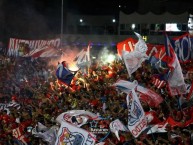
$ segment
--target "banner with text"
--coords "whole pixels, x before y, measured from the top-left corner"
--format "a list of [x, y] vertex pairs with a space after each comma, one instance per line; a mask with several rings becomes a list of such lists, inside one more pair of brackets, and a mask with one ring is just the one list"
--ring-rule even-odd
[[44, 57], [46, 57], [46, 54], [43, 53], [47, 53], [49, 50], [49, 55], [53, 48], [57, 48], [59, 47], [61, 42], [60, 38], [45, 40], [27, 40], [14, 38], [10, 38], [8, 48], [8, 55], [11, 56], [23, 56], [25, 57], [35, 55], [37, 57], [41, 57], [41, 54]]

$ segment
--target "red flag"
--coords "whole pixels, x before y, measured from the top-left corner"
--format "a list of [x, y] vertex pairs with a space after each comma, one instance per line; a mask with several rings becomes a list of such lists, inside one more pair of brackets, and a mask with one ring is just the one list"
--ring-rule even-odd
[[129, 38], [123, 41], [118, 43], [117, 46], [117, 51], [119, 56], [123, 55], [122, 54], [122, 50], [128, 51], [131, 52], [134, 50], [134, 46], [136, 42], [137, 44], [137, 40], [136, 40], [132, 38]]
[[151, 107], [157, 107], [163, 100], [163, 98], [158, 94], [152, 90], [147, 88], [145, 88], [141, 86], [138, 85], [137, 87], [137, 91], [141, 93], [140, 98], [141, 100], [146, 102]]
[[145, 112], [146, 117], [148, 122], [148, 124], [153, 125], [151, 124], [156, 124], [161, 123], [161, 122], [157, 116], [156, 112], [154, 111], [148, 111], [150, 112]]

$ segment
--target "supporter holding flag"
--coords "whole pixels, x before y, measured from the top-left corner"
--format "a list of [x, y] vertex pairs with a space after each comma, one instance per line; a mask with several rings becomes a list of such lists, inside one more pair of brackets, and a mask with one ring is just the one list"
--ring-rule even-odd
[[59, 63], [57, 67], [56, 74], [57, 77], [59, 81], [60, 81], [68, 86], [70, 85], [72, 80], [74, 76], [72, 72], [67, 68], [67, 65], [65, 61], [62, 61], [62, 63]]

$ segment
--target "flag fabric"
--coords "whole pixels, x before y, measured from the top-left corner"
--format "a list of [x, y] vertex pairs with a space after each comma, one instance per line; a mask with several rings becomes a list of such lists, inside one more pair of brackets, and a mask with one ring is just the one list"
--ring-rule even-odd
[[166, 121], [165, 123], [161, 123], [150, 126], [149, 131], [148, 129], [147, 134], [159, 133], [163, 133], [167, 132], [166, 127], [168, 124]]
[[[159, 87], [159, 85], [164, 83], [168, 78], [170, 73], [170, 68], [169, 68], [167, 63], [171, 61], [170, 60], [173, 58], [167, 56], [165, 50], [164, 46], [162, 47], [152, 56], [151, 57], [149, 60], [149, 63], [150, 61], [152, 67], [158, 71], [158, 74], [155, 74], [152, 78], [154, 84]], [[159, 81], [160, 79], [160, 83]]]
[[158, 94], [152, 90], [141, 86], [139, 84], [136, 88], [136, 91], [140, 93], [140, 100], [142, 100], [146, 102], [151, 107], [158, 107], [159, 104], [163, 102], [163, 98]]
[[37, 128], [32, 129], [32, 133], [35, 137], [40, 138], [44, 141], [48, 143], [50, 144], [48, 145], [54, 145], [56, 141], [57, 134], [57, 130], [60, 129], [56, 126], [52, 126], [51, 128], [46, 128], [48, 129], [42, 132]]
[[44, 125], [40, 122], [38, 122], [37, 126], [37, 130], [40, 132], [44, 132], [50, 129]]
[[150, 112], [145, 112], [145, 117], [146, 115], [148, 125], [152, 125], [161, 123], [161, 122], [157, 116], [156, 112], [154, 111], [148, 111]]
[[64, 145], [62, 144], [69, 145], [94, 145], [95, 143], [95, 141], [93, 137], [94, 137], [96, 136], [91, 133], [87, 132], [87, 131], [77, 127], [71, 124], [66, 122], [62, 122], [62, 123], [59, 130], [57, 135], [57, 139], [55, 143], [55, 145]]
[[23, 57], [30, 57], [34, 58], [45, 57], [54, 57], [59, 56], [57, 52], [57, 50], [54, 46], [48, 45], [46, 45], [42, 47], [31, 51], [28, 53], [22, 56]]
[[133, 136], [136, 138], [146, 129], [147, 125], [147, 121], [145, 115], [145, 113], [140, 102], [134, 89], [132, 89], [132, 91], [127, 95], [127, 99], [128, 115], [128, 128]]
[[137, 33], [135, 33], [136, 35], [139, 39], [137, 43], [136, 42], [134, 50], [130, 52], [123, 50], [122, 53], [122, 57], [128, 72], [128, 73], [130, 77], [132, 73], [136, 71], [139, 67], [141, 67], [142, 62], [144, 62], [147, 58], [148, 60], [148, 56], [146, 55], [147, 47], [146, 43], [144, 41], [141, 36]]
[[136, 40], [132, 38], [128, 38], [128, 39], [122, 41], [118, 43], [117, 44], [117, 52], [119, 56], [122, 56], [122, 51], [124, 50], [125, 51], [132, 52], [134, 49], [135, 43], [137, 43], [137, 40]]
[[157, 107], [163, 100], [163, 98], [159, 95], [150, 89], [145, 88], [139, 85], [138, 85], [137, 81], [130, 82], [128, 81], [123, 80], [119, 80], [114, 84], [112, 85], [114, 86], [118, 89], [125, 93], [130, 93], [132, 89], [136, 89], [136, 91], [140, 93], [140, 98], [141, 100], [146, 102], [147, 103], [152, 107]]
[[147, 122], [144, 111], [138, 98], [133, 88], [129, 95], [127, 95], [127, 99], [128, 113], [129, 111], [128, 116], [128, 128], [133, 136], [136, 137], [138, 137], [142, 132], [143, 131], [146, 129], [147, 123]]
[[117, 119], [113, 121], [112, 121], [109, 126], [112, 133], [113, 132], [116, 136], [118, 140], [120, 140], [119, 133], [118, 134], [119, 130], [124, 131], [129, 131], [125, 125], [118, 119]]
[[186, 91], [186, 86], [185, 84], [183, 75], [181, 67], [178, 59], [175, 53], [171, 42], [168, 36], [166, 34], [165, 37], [165, 47], [166, 55], [168, 59], [166, 60], [167, 64], [170, 69], [170, 74], [168, 78], [168, 86], [170, 93], [172, 96], [182, 94], [186, 94], [187, 90]]
[[91, 62], [90, 53], [91, 44], [89, 43], [88, 47], [83, 49], [82, 48], [82, 52], [81, 50], [77, 55], [74, 60], [76, 63], [77, 67], [81, 69], [82, 71], [82, 72], [86, 73], [86, 68], [90, 66]]
[[62, 113], [56, 118], [56, 122], [60, 123], [61, 124], [62, 122], [66, 122], [76, 125], [77, 127], [81, 127], [82, 125], [86, 124], [89, 119], [94, 120], [100, 120], [99, 116], [91, 112], [83, 110], [73, 110], [69, 111]]
[[125, 65], [129, 75], [129, 78], [133, 72], [134, 73], [139, 67], [141, 67], [142, 62], [148, 57], [144, 57], [142, 54], [135, 51], [132, 52], [122, 51], [122, 57]]
[[152, 78], [152, 83], [156, 88], [160, 89], [166, 86], [167, 83], [166, 82], [165, 78], [164, 78], [160, 75], [153, 75]]
[[131, 82], [123, 80], [119, 80], [114, 84], [112, 85], [114, 86], [118, 89], [125, 93], [130, 93], [132, 89], [136, 89], [135, 88], [138, 84], [138, 82], [136, 81]]
[[69, 86], [70, 85], [72, 80], [74, 77], [74, 76], [70, 70], [65, 66], [61, 63], [62, 64], [59, 64], [56, 71], [56, 75], [58, 79], [59, 80], [65, 84]]
[[193, 57], [193, 51], [192, 47], [193, 43], [193, 37], [188, 34], [190, 33], [187, 33], [181, 36], [178, 36], [174, 38], [172, 38], [172, 43], [173, 41], [175, 51], [180, 62], [181, 63], [187, 63], [191, 61], [192, 61]]

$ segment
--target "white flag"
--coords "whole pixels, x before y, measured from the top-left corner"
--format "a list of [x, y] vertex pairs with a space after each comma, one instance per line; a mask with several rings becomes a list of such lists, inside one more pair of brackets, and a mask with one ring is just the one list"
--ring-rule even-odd
[[34, 128], [32, 131], [32, 133], [35, 137], [40, 138], [44, 141], [48, 143], [50, 144], [48, 145], [54, 145], [56, 140], [58, 128], [57, 126], [51, 126], [53, 127], [49, 128], [44, 132], [38, 131], [37, 128]]
[[134, 137], [138, 137], [142, 132], [143, 131], [146, 129], [147, 123], [147, 122], [144, 111], [138, 98], [136, 93], [134, 89], [132, 89], [132, 90], [127, 96], [127, 101], [128, 113], [129, 111], [128, 116], [128, 128]]
[[91, 112], [83, 110], [73, 110], [69, 111], [62, 113], [56, 118], [56, 122], [60, 123], [61, 124], [62, 122], [66, 122], [76, 125], [77, 127], [81, 127], [83, 125], [87, 123], [88, 119], [96, 120], [100, 120], [99, 116]]
[[64, 145], [62, 144], [69, 145], [94, 145], [95, 143], [94, 137], [95, 139], [95, 137], [96, 136], [83, 129], [77, 127], [73, 125], [66, 122], [62, 122], [61, 126], [58, 132], [57, 139], [55, 143], [55, 145]]
[[119, 140], [120, 140], [119, 133], [118, 135], [119, 130], [124, 131], [128, 131], [128, 130], [124, 124], [118, 119], [117, 119], [113, 121], [112, 121], [109, 126], [111, 131], [111, 132], [115, 133], [115, 134], [118, 139]]
[[90, 52], [90, 47], [91, 49], [90, 43], [87, 48], [83, 49], [81, 49], [83, 50], [79, 52], [74, 60], [76, 63], [77, 67], [79, 67], [84, 73], [87, 66], [88, 67], [89, 67], [91, 63]]
[[114, 86], [120, 90], [125, 93], [128, 93], [132, 91], [132, 89], [136, 89], [135, 88], [138, 84], [138, 82], [136, 81], [131, 82], [123, 80], [119, 80], [114, 84], [112, 85]]
[[147, 134], [158, 133], [162, 133], [167, 132], [166, 127], [168, 123], [167, 122], [164, 124], [157, 124], [152, 126], [147, 133]]
[[122, 54], [122, 56], [128, 72], [128, 73], [130, 77], [132, 73], [136, 71], [139, 67], [141, 67], [142, 62], [148, 58], [147, 54], [146, 56], [147, 47], [146, 43], [144, 41], [140, 35], [141, 34], [135, 33], [138, 38], [139, 38], [137, 43], [135, 45], [135, 49], [133, 51], [129, 52], [130, 51], [124, 51], [123, 49]]

